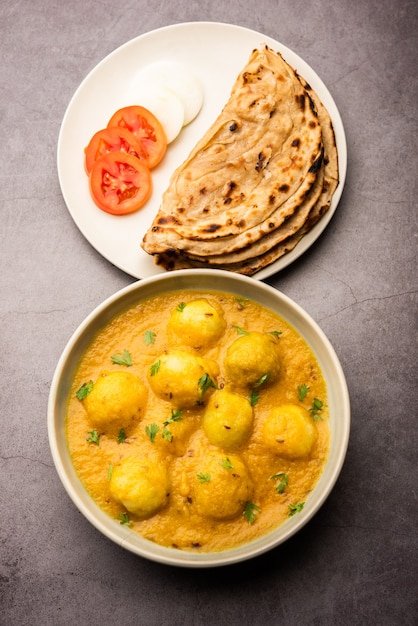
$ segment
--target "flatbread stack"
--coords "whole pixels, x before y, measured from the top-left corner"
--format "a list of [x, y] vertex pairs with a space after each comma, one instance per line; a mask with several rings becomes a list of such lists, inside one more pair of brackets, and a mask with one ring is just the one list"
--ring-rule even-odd
[[328, 112], [312, 88], [278, 53], [265, 46], [253, 51], [247, 64], [237, 78], [228, 101], [219, 116], [194, 148], [187, 159], [173, 174], [157, 214], [141, 243], [142, 248], [154, 257], [156, 264], [168, 270], [211, 267], [252, 275], [292, 250], [329, 209], [333, 195], [338, 185], [338, 156], [332, 122]]

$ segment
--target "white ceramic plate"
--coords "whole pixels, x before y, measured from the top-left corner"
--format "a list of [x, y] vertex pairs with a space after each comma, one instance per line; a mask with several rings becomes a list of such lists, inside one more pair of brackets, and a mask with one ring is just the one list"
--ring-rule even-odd
[[[347, 158], [345, 133], [338, 110], [327, 88], [311, 67], [292, 51], [273, 39], [255, 31], [229, 24], [206, 22], [194, 22], [170, 26], [149, 32], [124, 44], [104, 59], [88, 74], [75, 93], [65, 113], [59, 135], [57, 159], [59, 179], [64, 199], [72, 217], [83, 235], [100, 254], [120, 269], [137, 278], [143, 278], [163, 272], [141, 248], [140, 243], [159, 207], [161, 197], [175, 168], [184, 161], [195, 144], [219, 114], [228, 99], [235, 80], [247, 61], [253, 48], [265, 44], [282, 53], [285, 60], [301, 74], [318, 94], [330, 113], [334, 127], [339, 155], [340, 183], [334, 195], [330, 210], [311, 232], [306, 235], [295, 249], [254, 276], [261, 280], [283, 269], [305, 252], [325, 229], [337, 207], [345, 181]], [[91, 198], [84, 166], [84, 149], [95, 132], [106, 126], [112, 114], [120, 107], [135, 104], [128, 100], [130, 87], [139, 71], [151, 63], [169, 59], [187, 64], [201, 79], [205, 101], [197, 118], [184, 128], [169, 148], [163, 161], [153, 172], [153, 195], [145, 207], [138, 212], [127, 216], [112, 216], [98, 209]]]
[[[196, 568], [211, 567], [235, 563], [255, 557], [281, 544], [300, 530], [315, 514], [325, 501], [332, 490], [343, 466], [349, 440], [350, 422], [350, 403], [345, 377], [338, 358], [328, 339], [310, 316], [287, 296], [264, 282], [229, 272], [208, 269], [203, 270], [167, 272], [134, 282], [107, 299], [89, 315], [74, 333], [64, 350], [57, 365], [51, 385], [48, 406], [48, 433], [52, 456], [59, 476], [70, 498], [83, 515], [102, 533], [117, 544], [137, 555], [166, 564]], [[310, 346], [318, 361], [327, 385], [331, 444], [327, 463], [320, 479], [310, 495], [302, 512], [290, 518], [275, 530], [261, 538], [237, 548], [221, 552], [195, 553], [163, 547], [142, 537], [106, 514], [100, 509], [86, 491], [73, 467], [67, 443], [65, 424], [68, 400], [76, 370], [85, 351], [99, 331], [118, 314], [141, 301], [176, 289], [195, 290], [214, 290], [228, 292], [249, 298], [274, 311], [291, 324]]]

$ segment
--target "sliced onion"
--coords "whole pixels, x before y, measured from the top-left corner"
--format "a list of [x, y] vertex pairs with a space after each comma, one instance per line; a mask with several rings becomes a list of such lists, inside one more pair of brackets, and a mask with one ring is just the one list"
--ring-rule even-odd
[[198, 114], [203, 104], [203, 88], [201, 83], [191, 68], [185, 64], [173, 61], [160, 61], [147, 66], [137, 75], [136, 81], [138, 84], [142, 82], [150, 83], [161, 85], [172, 92], [182, 101], [184, 109], [184, 117], [183, 124], [186, 125], [192, 121]]
[[144, 107], [150, 111], [160, 122], [164, 129], [167, 139], [167, 143], [171, 143], [179, 134], [184, 124], [184, 108], [182, 102], [176, 94], [161, 84], [136, 79], [131, 89], [129, 97], [131, 101]]

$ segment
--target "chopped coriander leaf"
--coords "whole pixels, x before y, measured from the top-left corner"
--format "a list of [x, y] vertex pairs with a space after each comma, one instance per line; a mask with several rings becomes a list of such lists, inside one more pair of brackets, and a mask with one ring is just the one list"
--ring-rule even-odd
[[130, 521], [127, 513], [120, 513], [119, 517], [119, 521], [121, 525], [127, 525], [127, 526], [131, 525], [131, 521]]
[[111, 356], [112, 363], [119, 365], [123, 365], [127, 367], [132, 366], [132, 359], [131, 355], [128, 350], [124, 349], [122, 354], [116, 354]]
[[169, 442], [171, 442], [173, 438], [173, 436], [171, 432], [165, 427], [164, 427], [161, 434], [162, 434], [162, 438]]
[[240, 310], [244, 309], [246, 304], [249, 302], [249, 299], [244, 297], [237, 297], [239, 296], [235, 297], [235, 301], [236, 301]]
[[220, 465], [225, 469], [229, 470], [233, 469], [234, 466], [233, 465], [228, 457], [227, 457], [222, 461], [221, 460]]
[[206, 473], [198, 473], [197, 476], [198, 481], [201, 483], [209, 482], [210, 480], [210, 474]]
[[110, 481], [112, 477], [113, 471], [113, 464], [110, 463], [109, 466], [107, 476], [108, 481]]
[[218, 388], [215, 384], [210, 377], [208, 373], [206, 373], [198, 380], [198, 385], [201, 391], [201, 398], [205, 393], [209, 388], [219, 389]]
[[315, 422], [319, 419], [322, 419], [322, 417], [319, 413], [319, 411], [321, 411], [323, 407], [323, 402], [317, 398], [314, 398], [312, 406], [309, 410], [311, 411], [312, 415], [313, 418]]
[[88, 381], [90, 382], [84, 383], [83, 383], [76, 393], [76, 397], [81, 401], [85, 399], [90, 392], [92, 391], [94, 384], [92, 380]]
[[185, 308], [186, 307], [186, 303], [182, 302], [180, 303], [179, 303], [177, 307], [176, 306], [176, 310], [179, 312], [182, 312]]
[[298, 502], [300, 503], [290, 504], [288, 508], [289, 510], [289, 516], [292, 516], [296, 514], [297, 513], [301, 512], [304, 507], [305, 502]]
[[321, 410], [323, 406], [323, 402], [317, 398], [314, 398], [312, 409], [313, 410], [317, 410], [315, 411]]
[[146, 426], [145, 431], [149, 438], [152, 443], [154, 443], [155, 439], [156, 436], [159, 431], [159, 426], [154, 423], [150, 424], [152, 425]]
[[278, 494], [280, 494], [284, 493], [285, 487], [288, 486], [288, 475], [285, 473], [278, 473], [270, 477], [273, 480], [277, 480], [281, 481], [276, 485], [276, 490]]
[[178, 409], [177, 410], [173, 409], [171, 411], [171, 417], [166, 420], [163, 424], [164, 426], [168, 426], [170, 423], [177, 422], [182, 420], [182, 410]]
[[162, 361], [158, 360], [153, 364], [151, 366], [150, 371], [150, 375], [153, 376], [157, 374], [160, 368], [161, 362]]
[[302, 385], [298, 385], [297, 387], [299, 398], [299, 399], [302, 403], [310, 389], [310, 387], [304, 383]]
[[126, 435], [123, 427], [119, 431], [117, 439], [117, 441], [119, 444], [124, 442], [126, 438]]
[[86, 440], [87, 442], [97, 444], [95, 445], [99, 445], [99, 435], [97, 431], [98, 430], [93, 430], [88, 433], [89, 435]]
[[260, 378], [254, 385], [254, 387], [259, 387], [265, 383], [266, 382], [267, 382], [271, 374], [271, 372], [267, 372], [262, 376]]
[[144, 341], [146, 345], [150, 345], [155, 343], [156, 334], [154, 331], [148, 330], [147, 330], [144, 335]]
[[236, 325], [232, 325], [234, 326], [232, 327], [236, 329], [238, 334], [241, 335], [249, 335], [249, 333], [240, 327]]
[[282, 333], [282, 331], [278, 331], [276, 330], [274, 331], [269, 331], [268, 334], [270, 334], [274, 336], [278, 339]]
[[255, 406], [258, 403], [259, 399], [259, 393], [256, 391], [252, 391], [249, 399], [251, 406]]
[[246, 519], [248, 523], [252, 525], [255, 522], [257, 514], [260, 512], [260, 507], [257, 505], [249, 501], [247, 501], [245, 507], [244, 514], [243, 512], [244, 519]]

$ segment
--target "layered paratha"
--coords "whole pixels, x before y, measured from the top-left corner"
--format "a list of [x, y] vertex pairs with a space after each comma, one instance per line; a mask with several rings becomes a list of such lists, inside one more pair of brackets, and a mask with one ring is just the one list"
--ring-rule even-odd
[[284, 60], [280, 54], [265, 46], [253, 51], [247, 64], [237, 78], [228, 101], [219, 116], [197, 144], [183, 164], [174, 172], [156, 217], [141, 243], [144, 250], [155, 257], [156, 263], [168, 269], [213, 266], [251, 275], [292, 249], [328, 209], [338, 182], [338, 159], [332, 123], [328, 113], [310, 86]]

